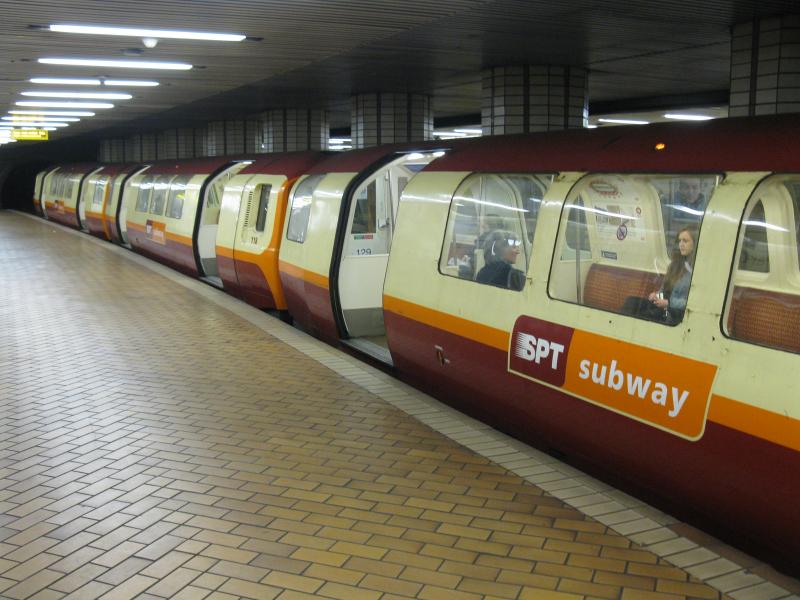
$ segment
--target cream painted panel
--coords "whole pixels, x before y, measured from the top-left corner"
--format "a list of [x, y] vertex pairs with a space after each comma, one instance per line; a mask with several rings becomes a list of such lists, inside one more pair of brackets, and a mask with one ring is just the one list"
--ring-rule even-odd
[[[236, 249], [256, 254], [262, 253], [267, 247], [272, 237], [277, 208], [278, 197], [282, 187], [288, 179], [282, 175], [256, 174], [247, 184], [241, 196], [242, 200], [242, 215], [237, 226], [236, 237]], [[267, 185], [271, 186], [268, 204], [268, 209], [263, 232], [257, 232], [256, 225], [259, 199], [256, 195], [253, 199], [253, 214], [249, 226], [244, 217], [245, 203], [249, 201], [249, 196], [259, 185]]]
[[339, 288], [342, 310], [349, 310], [367, 308], [380, 308], [383, 304], [383, 285], [389, 258], [388, 254], [377, 255], [349, 256], [344, 258], [340, 267], [339, 276]]
[[306, 237], [303, 244], [286, 239], [286, 231], [288, 226], [290, 207], [287, 207], [287, 217], [285, 221], [280, 253], [280, 260], [325, 277], [329, 277], [333, 244], [340, 211], [342, 197], [347, 186], [357, 173], [332, 173], [326, 175], [320, 182], [314, 192]]
[[243, 206], [242, 200], [244, 191], [249, 181], [257, 175], [236, 175], [226, 184], [222, 196], [216, 241], [216, 245], [224, 248], [233, 249], [240, 212]]

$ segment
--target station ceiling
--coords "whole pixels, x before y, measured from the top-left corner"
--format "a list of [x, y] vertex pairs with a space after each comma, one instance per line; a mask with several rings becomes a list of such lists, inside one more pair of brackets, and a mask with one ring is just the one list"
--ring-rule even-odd
[[[135, 96], [57, 133], [59, 137], [81, 134], [110, 137], [198, 124], [205, 121], [239, 117], [279, 107], [328, 108], [333, 128], [349, 126], [349, 99], [352, 93], [382, 91], [432, 94], [436, 119], [462, 119], [480, 113], [480, 73], [483, 67], [524, 63], [585, 65], [590, 71], [589, 107], [611, 112], [658, 107], [712, 105], [727, 101], [731, 25], [739, 22], [796, 11], [796, 0], [661, 0], [563, 0], [243, 0], [5, 0], [0, 25], [0, 111], [12, 110], [21, 92], [46, 88], [27, 81], [33, 77], [83, 77], [158, 80], [159, 87], [126, 89]], [[47, 26], [59, 23], [243, 33], [249, 39], [236, 43], [160, 39], [156, 48], [145, 48], [140, 38], [52, 32]], [[105, 58], [187, 62], [195, 66], [187, 72], [57, 66], [37, 63], [43, 57]], [[57, 86], [72, 91], [76, 86]]]

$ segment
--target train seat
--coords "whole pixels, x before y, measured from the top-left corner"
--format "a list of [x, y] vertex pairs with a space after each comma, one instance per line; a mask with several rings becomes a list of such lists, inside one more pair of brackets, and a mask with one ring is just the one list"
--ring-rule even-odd
[[743, 287], [734, 287], [728, 318], [728, 334], [735, 339], [794, 352], [800, 352], [800, 295]]
[[583, 304], [591, 307], [614, 312], [620, 312], [627, 298], [632, 297], [646, 298], [653, 290], [658, 290], [661, 284], [662, 277], [656, 273], [616, 267], [598, 263], [593, 263], [589, 269], [583, 289]]

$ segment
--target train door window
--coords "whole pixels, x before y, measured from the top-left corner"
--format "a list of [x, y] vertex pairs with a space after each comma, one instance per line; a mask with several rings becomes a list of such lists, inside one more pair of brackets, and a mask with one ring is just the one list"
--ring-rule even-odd
[[255, 195], [258, 199], [258, 209], [255, 227], [256, 232], [263, 233], [265, 229], [267, 214], [269, 207], [269, 200], [272, 188], [271, 184], [262, 184], [257, 186]]
[[302, 244], [305, 240], [309, 224], [313, 194], [314, 191], [325, 175], [319, 174], [305, 177], [296, 187], [292, 195], [291, 208], [287, 228], [287, 239]]
[[147, 212], [149, 205], [150, 197], [153, 187], [153, 179], [149, 180], [145, 180], [140, 183], [137, 198], [135, 209], [138, 212]]
[[451, 203], [439, 265], [442, 274], [505, 288], [521, 290], [524, 284], [532, 249], [541, 202], [553, 179], [552, 174], [475, 174], [466, 178], [457, 189]]
[[106, 186], [108, 182], [108, 178], [100, 178], [96, 180], [91, 203], [93, 207], [97, 210], [101, 210], [103, 202], [105, 196]]
[[167, 204], [165, 216], [175, 219], [181, 219], [185, 198], [187, 185], [192, 176], [188, 175], [179, 175], [174, 178], [170, 184], [169, 194]]
[[163, 215], [169, 191], [171, 176], [167, 175], [162, 176], [157, 176], [154, 183], [150, 201], [150, 207], [149, 212], [154, 215]]
[[711, 194], [721, 179], [716, 175], [645, 175], [591, 174], [577, 183], [564, 204], [549, 281], [549, 296], [560, 300], [670, 325], [677, 325], [684, 318], [690, 287], [701, 222], [705, 208], [705, 198], [685, 211], [685, 196], [675, 196], [686, 180], [692, 181], [694, 198], [698, 189]]
[[762, 182], [754, 191], [743, 213], [722, 322], [723, 331], [729, 338], [790, 352], [800, 353], [800, 245], [798, 237], [800, 206], [800, 175], [775, 175]]

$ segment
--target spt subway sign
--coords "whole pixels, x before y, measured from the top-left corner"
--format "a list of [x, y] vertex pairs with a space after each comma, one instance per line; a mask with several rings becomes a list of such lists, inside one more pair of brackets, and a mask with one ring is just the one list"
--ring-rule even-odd
[[711, 390], [717, 366], [525, 316], [517, 318], [511, 338], [508, 359], [508, 369], [511, 373], [558, 388], [582, 399], [691, 440], [699, 439], [704, 431]]

